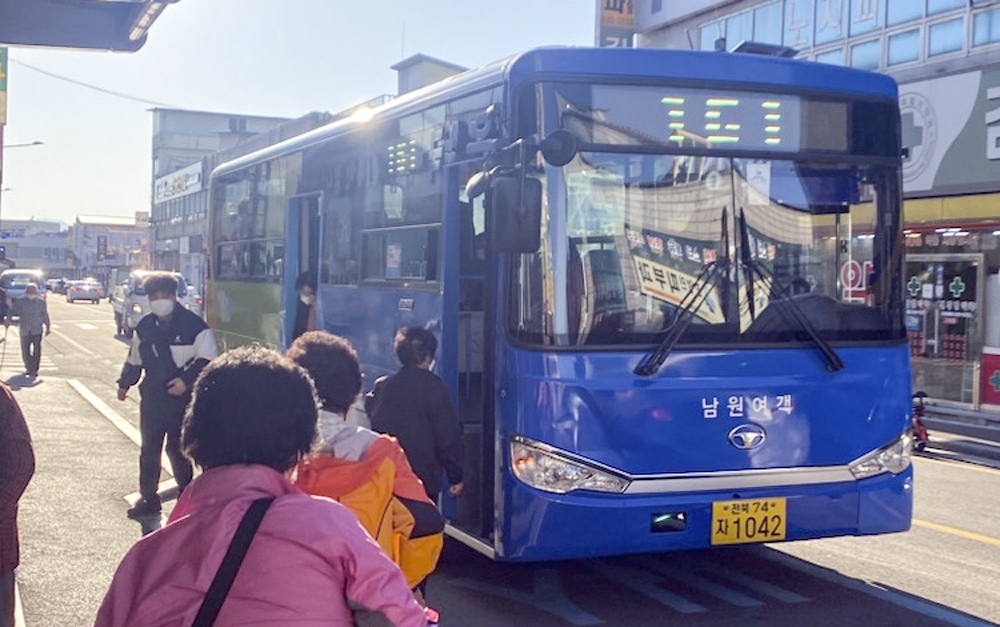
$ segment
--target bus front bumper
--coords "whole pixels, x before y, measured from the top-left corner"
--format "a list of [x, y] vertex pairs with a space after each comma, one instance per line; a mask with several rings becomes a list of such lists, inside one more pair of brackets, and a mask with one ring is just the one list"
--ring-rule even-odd
[[712, 548], [713, 503], [727, 501], [751, 502], [756, 499], [784, 499], [786, 510], [784, 541], [847, 535], [869, 535], [909, 530], [912, 514], [912, 489], [913, 471], [912, 466], [898, 475], [884, 474], [857, 481], [824, 484], [743, 489], [736, 491], [637, 495], [632, 496], [594, 493], [553, 494], [532, 488], [509, 475], [504, 476], [506, 498], [500, 513], [500, 540], [497, 544], [499, 559], [519, 561], [584, 558], [626, 554]]

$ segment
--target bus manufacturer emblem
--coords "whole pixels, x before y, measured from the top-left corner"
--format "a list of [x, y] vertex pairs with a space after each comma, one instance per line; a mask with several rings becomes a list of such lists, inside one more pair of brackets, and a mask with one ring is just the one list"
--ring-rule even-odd
[[736, 427], [729, 432], [728, 439], [733, 446], [741, 450], [751, 450], [760, 447], [766, 441], [766, 434], [763, 428], [753, 424], [745, 424]]

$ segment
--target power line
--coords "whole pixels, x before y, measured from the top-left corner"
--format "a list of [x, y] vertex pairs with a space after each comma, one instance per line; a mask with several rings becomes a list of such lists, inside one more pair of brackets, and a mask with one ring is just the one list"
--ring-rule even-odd
[[146, 104], [168, 108], [178, 108], [168, 104], [122, 93], [107, 89], [54, 73], [15, 59], [10, 59], [11, 62], [52, 78], [80, 86], [109, 95]]

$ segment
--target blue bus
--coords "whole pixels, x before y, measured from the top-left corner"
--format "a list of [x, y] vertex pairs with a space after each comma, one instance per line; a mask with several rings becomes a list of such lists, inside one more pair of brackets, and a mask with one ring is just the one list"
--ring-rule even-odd
[[295, 309], [294, 279], [305, 270], [318, 276], [318, 326], [352, 340], [369, 381], [399, 368], [390, 345], [395, 330], [422, 324], [441, 340], [435, 369], [449, 387], [461, 421], [466, 490], [458, 499], [442, 495], [449, 535], [496, 559], [529, 561], [689, 549], [907, 530], [912, 516], [909, 350], [903, 322], [900, 121], [894, 80], [874, 73], [771, 56], [669, 50], [544, 48], [452, 77], [367, 111], [222, 165], [212, 175], [208, 316], [221, 344], [285, 345]]

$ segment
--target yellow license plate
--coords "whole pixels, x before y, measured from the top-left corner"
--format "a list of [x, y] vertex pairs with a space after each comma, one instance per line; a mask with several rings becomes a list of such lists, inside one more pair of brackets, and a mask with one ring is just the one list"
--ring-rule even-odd
[[720, 545], [768, 542], [786, 539], [786, 498], [768, 498], [713, 502], [711, 545]]

